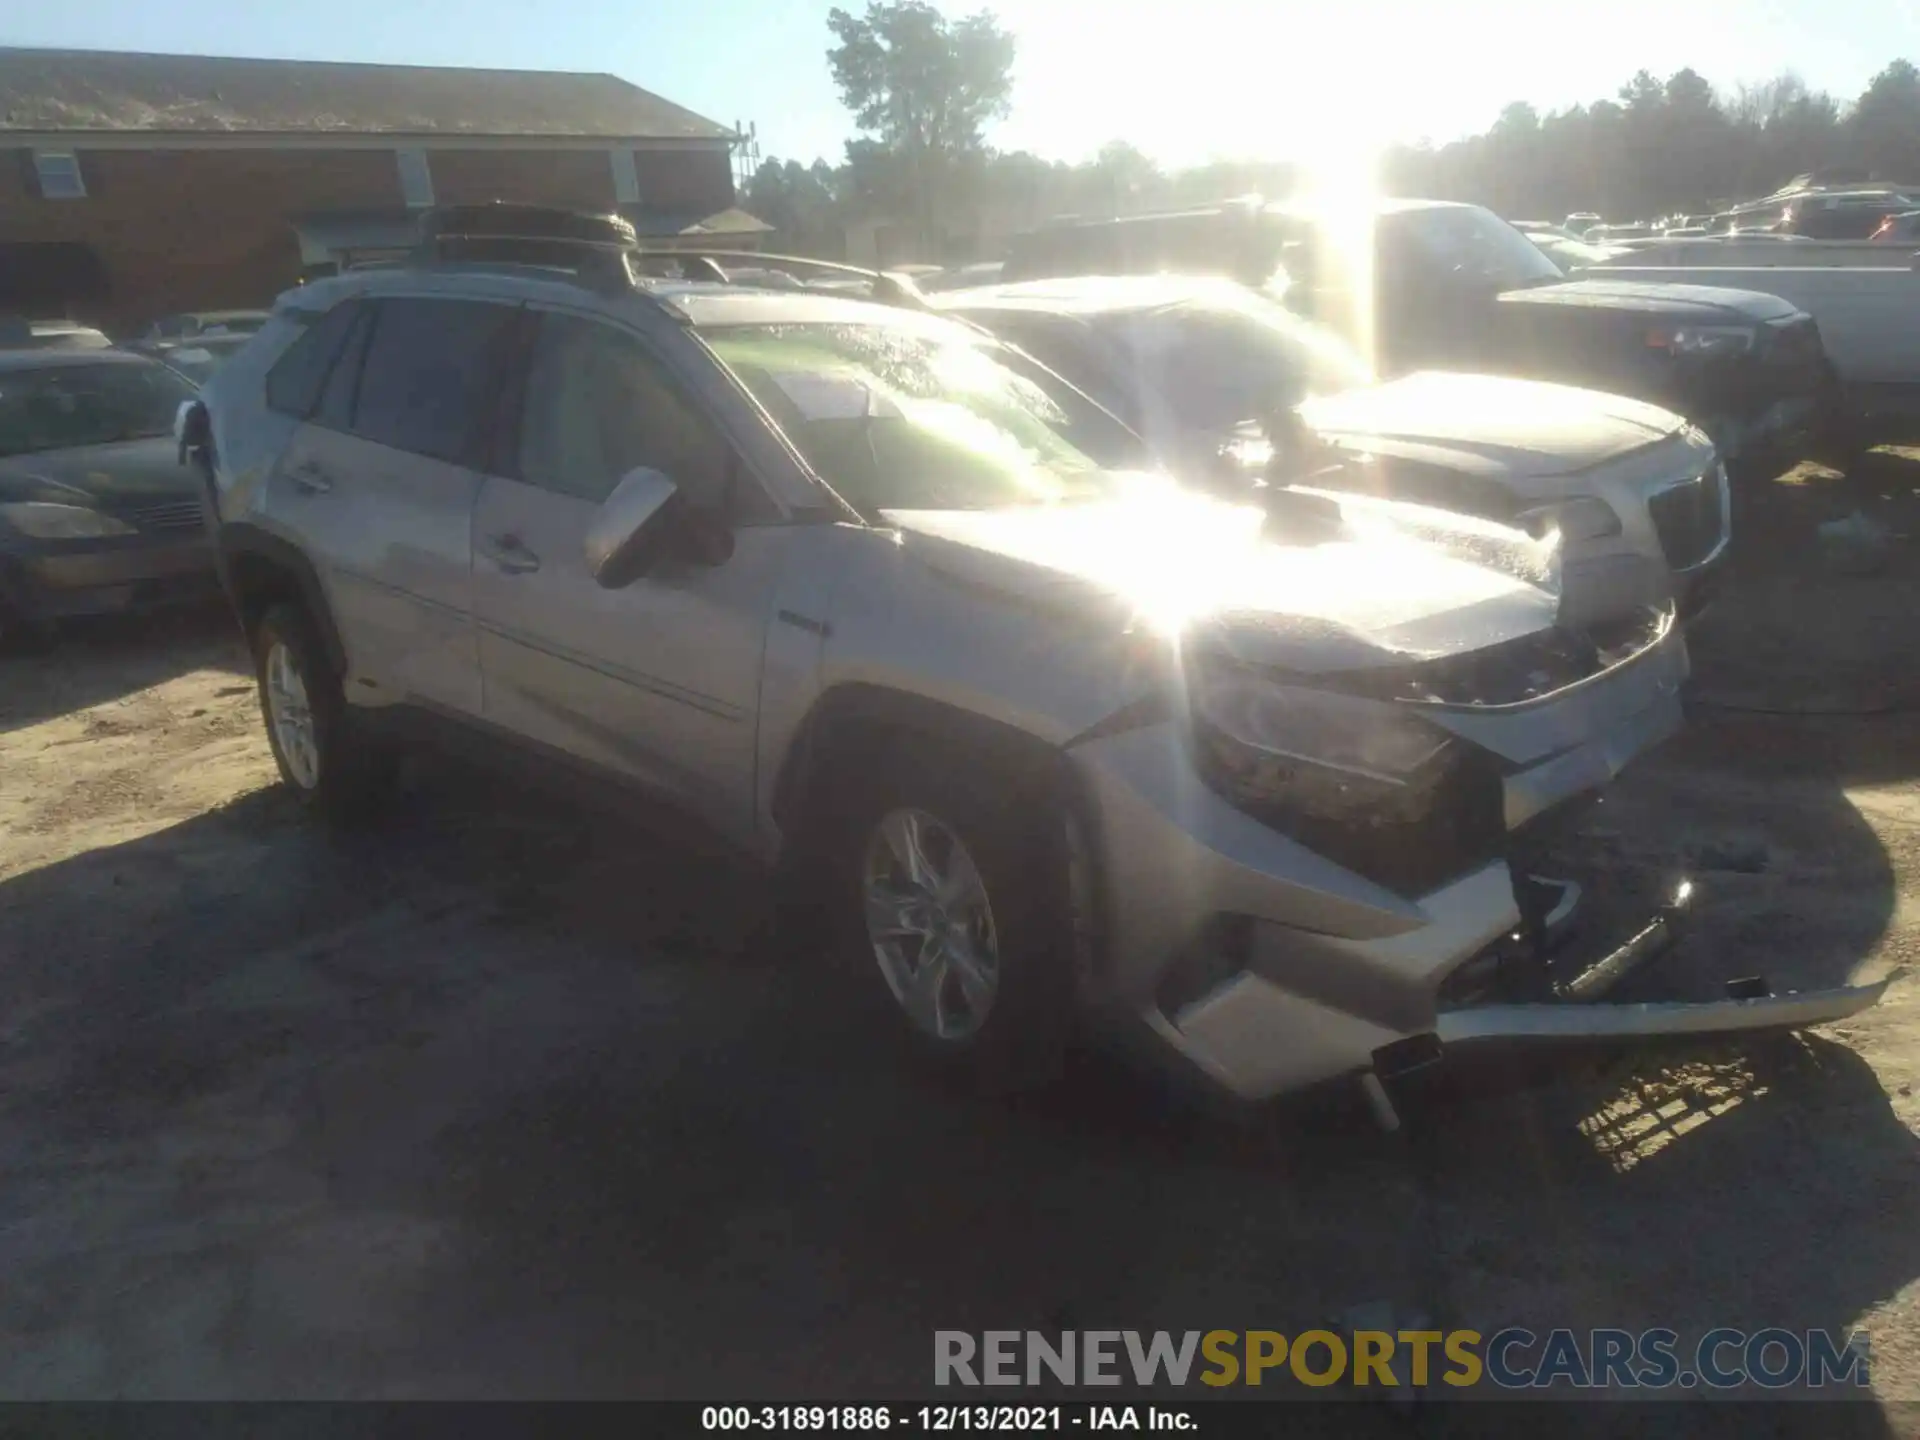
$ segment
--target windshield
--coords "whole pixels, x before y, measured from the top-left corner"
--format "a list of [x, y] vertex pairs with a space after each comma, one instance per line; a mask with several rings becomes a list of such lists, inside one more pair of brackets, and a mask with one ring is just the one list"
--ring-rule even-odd
[[1159, 396], [1180, 424], [1191, 429], [1222, 431], [1293, 408], [1303, 400], [1370, 384], [1375, 379], [1361, 357], [1333, 332], [1305, 321], [1256, 292], [1235, 287], [1205, 301], [1179, 304], [1149, 313], [1100, 317], [1095, 327], [1116, 331], [1123, 343], [1117, 353], [1127, 355], [1138, 368], [1146, 390]]
[[0, 457], [170, 435], [178, 406], [196, 394], [192, 383], [159, 363], [51, 364], [40, 368], [0, 370]]
[[982, 509], [1100, 497], [1112, 493], [1113, 480], [1101, 464], [1118, 458], [1131, 434], [1094, 405], [1051, 393], [1012, 367], [1002, 347], [958, 329], [950, 334], [873, 322], [724, 326], [703, 331], [713, 349], [765, 406], [815, 471], [857, 510], [868, 514], [885, 509]]
[[1489, 211], [1477, 206], [1433, 206], [1400, 211], [1381, 216], [1381, 226], [1395, 226], [1442, 268], [1508, 288], [1562, 279], [1560, 270], [1533, 242]]

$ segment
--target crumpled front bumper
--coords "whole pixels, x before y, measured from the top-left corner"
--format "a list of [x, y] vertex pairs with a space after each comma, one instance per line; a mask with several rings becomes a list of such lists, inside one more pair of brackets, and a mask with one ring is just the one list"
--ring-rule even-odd
[[1886, 983], [1795, 995], [1740, 994], [1709, 1002], [1608, 1003], [1599, 997], [1658, 950], [1632, 954], [1637, 928], [1620, 937], [1599, 982], [1565, 986], [1554, 978], [1521, 999], [1461, 984], [1472, 967], [1529, 929], [1520, 881], [1533, 870], [1514, 835], [1559, 821], [1637, 756], [1680, 729], [1679, 684], [1688, 670], [1683, 639], [1675, 630], [1638, 657], [1534, 705], [1454, 709], [1431, 717], [1502, 760], [1509, 851], [1420, 896], [1401, 895], [1365, 879], [1228, 804], [1199, 775], [1176, 724], [1164, 723], [1098, 736], [1068, 749], [1082, 782], [1099, 880], [1100, 957], [1085, 982], [1090, 1006], [1237, 1095], [1257, 1100], [1344, 1075], [1390, 1074], [1452, 1049], [1503, 1042], [1577, 1044], [1794, 1027], [1844, 1018], [1877, 1003]]
[[[1615, 947], [1559, 980], [1547, 964], [1522, 960], [1519, 986], [1456, 1003], [1446, 993], [1462, 971], [1502, 949], [1522, 950], [1525, 925], [1506, 865], [1496, 865], [1420, 902], [1436, 919], [1436, 929], [1391, 941], [1337, 943], [1270, 925], [1255, 925], [1244, 969], [1199, 999], [1169, 1014], [1155, 1006], [1139, 1012], [1151, 1033], [1223, 1088], [1246, 1099], [1261, 1099], [1344, 1074], [1395, 1076], [1462, 1053], [1501, 1049], [1580, 1049], [1772, 1030], [1788, 1030], [1845, 1019], [1877, 1004], [1898, 973], [1873, 983], [1775, 995], [1757, 978], [1732, 982], [1726, 997], [1709, 1000], [1618, 1001], [1606, 998], [1617, 986], [1656, 963], [1676, 939], [1671, 914], [1626, 930]], [[1366, 978], [1378, 966], [1432, 986], [1433, 1008], [1421, 1014], [1412, 993], [1395, 1002], [1386, 988]], [[1428, 969], [1425, 962], [1501, 917], [1500, 930], [1459, 960]], [[1336, 956], [1347, 962], [1344, 975], [1326, 967]], [[1507, 998], [1517, 988], [1528, 998]]]

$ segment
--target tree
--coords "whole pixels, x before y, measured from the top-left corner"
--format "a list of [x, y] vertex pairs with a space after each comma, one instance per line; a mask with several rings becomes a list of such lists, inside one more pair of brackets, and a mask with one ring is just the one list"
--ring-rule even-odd
[[1114, 139], [1102, 147], [1092, 167], [1095, 183], [1105, 194], [1100, 197], [1102, 204], [1111, 214], [1119, 214], [1135, 208], [1140, 200], [1160, 179], [1158, 168], [1151, 159], [1129, 142]]
[[[1130, 142], [1116, 139], [1079, 165], [988, 149], [986, 127], [1007, 110], [1013, 44], [987, 13], [952, 22], [920, 0], [870, 4], [862, 17], [832, 11], [834, 77], [865, 135], [849, 143], [840, 166], [768, 162], [748, 181], [747, 204], [787, 235], [837, 249], [846, 221], [860, 215], [918, 220], [928, 241], [936, 204], [948, 206], [958, 230], [990, 245], [1012, 231], [1070, 215], [1088, 217], [1199, 205], [1253, 192], [1278, 197], [1294, 192], [1298, 178], [1289, 163], [1222, 160], [1167, 173]], [[1477, 201], [1508, 215], [1545, 218], [1591, 209], [1617, 220], [1702, 212], [1771, 193], [1802, 172], [1838, 166], [1870, 170], [1882, 180], [1920, 182], [1920, 68], [1898, 59], [1879, 72], [1851, 108], [1788, 72], [1721, 96], [1699, 73], [1683, 68], [1663, 80], [1641, 70], [1609, 98], [1544, 114], [1525, 102], [1508, 103], [1485, 132], [1448, 143], [1389, 146], [1380, 176], [1389, 193]]]
[[[953, 22], [924, 0], [871, 0], [861, 17], [834, 7], [827, 22], [839, 42], [828, 51], [828, 63], [842, 99], [872, 143], [898, 165], [898, 177], [924, 230], [934, 219], [935, 197], [971, 163], [983, 160], [985, 126], [1009, 113], [1014, 40], [986, 10]], [[857, 156], [850, 144], [849, 161], [872, 172], [886, 168], [871, 149]]]
[[806, 168], [796, 162], [770, 159], [762, 163], [748, 181], [743, 198], [748, 209], [779, 232], [783, 244], [802, 250], [836, 249], [836, 173], [821, 160]]
[[1899, 180], [1911, 179], [1910, 171], [1920, 171], [1920, 71], [1906, 59], [1897, 59], [1877, 74], [1862, 94], [1850, 120], [1857, 152], [1876, 174]]

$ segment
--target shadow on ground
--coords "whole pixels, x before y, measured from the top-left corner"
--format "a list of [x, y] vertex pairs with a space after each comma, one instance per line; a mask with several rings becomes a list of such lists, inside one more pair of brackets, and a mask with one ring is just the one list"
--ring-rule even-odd
[[21, 959], [0, 976], [0, 1142], [10, 1177], [1, 1199], [0, 1389], [13, 1396], [908, 1397], [927, 1387], [934, 1329], [1305, 1329], [1374, 1299], [1451, 1324], [1844, 1326], [1920, 1272], [1920, 1238], [1903, 1203], [1920, 1179], [1916, 1147], [1859, 1059], [1820, 1040], [1758, 1043], [1510, 1088], [1512, 1076], [1467, 1076], [1422, 1097], [1406, 1139], [1380, 1136], [1345, 1090], [1223, 1119], [1100, 1057], [1079, 1057], [1060, 1088], [1024, 1103], [986, 1103], [903, 1066], [824, 962], [757, 958], [758, 882], [661, 837], [492, 785], [473, 772], [429, 770], [387, 827], [341, 839], [308, 828], [278, 792], [0, 884], [0, 949]]
[[[1920, 451], [1880, 451], [1865, 456], [1859, 490], [1849, 489], [1836, 473], [1806, 464], [1771, 484], [1751, 487], [1735, 510], [1730, 566], [1731, 592], [1699, 621], [1690, 634], [1695, 664], [1694, 696], [1709, 711], [1842, 716], [1920, 710], [1920, 677], [1904, 659], [1920, 640], [1920, 516]], [[1843, 518], [1864, 492], [1873, 514], [1895, 537], [1871, 574], [1840, 574], [1822, 548], [1819, 525]]]
[[66, 622], [41, 649], [0, 655], [0, 733], [135, 693], [195, 669], [220, 666], [245, 676], [251, 672], [231, 614], [223, 605], [211, 605], [139, 615], [101, 617]]
[[[1262, 1110], [1220, 1113], [1099, 1055], [1078, 1055], [1058, 1088], [1020, 1102], [983, 1102], [910, 1067], [878, 1027], [869, 977], [764, 946], [761, 883], [686, 836], [539, 799], [467, 767], [427, 765], [382, 826], [356, 835], [313, 829], [278, 790], [0, 883], [0, 1274], [0, 1393], [18, 1397], [905, 1397], [926, 1393], [934, 1329], [1307, 1329], [1380, 1301], [1397, 1320], [1474, 1327], [1846, 1328], [1920, 1276], [1920, 1150], [1862, 1059], [1829, 1039], [1775, 1037], [1539, 1067], [1472, 1065], [1406, 1090], [1406, 1130], [1383, 1136], [1344, 1086]], [[1908, 717], [1784, 722], [1723, 707], [1629, 775], [1583, 839], [1597, 916], [1625, 916], [1681, 871], [1703, 879], [1701, 932], [1659, 983], [1694, 994], [1759, 969], [1787, 989], [1845, 981], [1885, 938], [1898, 888], [1891, 858], [1847, 790], [1912, 775], [1920, 733]], [[126, 636], [5, 670], [0, 726], [97, 702], [239, 652], [222, 627], [162, 648]], [[1778, 567], [1747, 568], [1693, 648], [1704, 679], [1736, 669], [1793, 698], [1827, 675], [1854, 684], [1899, 651], [1800, 646], [1798, 679], [1764, 663], [1769, 629], [1825, 602], [1749, 603]], [[1822, 1434], [1888, 1434], [1871, 1405], [1820, 1414]], [[1432, 1433], [1474, 1434], [1476, 1411], [1451, 1406], [1429, 1418]], [[1642, 1428], [1698, 1434], [1703, 1417], [1647, 1411]], [[1577, 1435], [1599, 1408], [1571, 1407], [1553, 1425]], [[1396, 1423], [1371, 1405], [1354, 1422], [1389, 1433]]]

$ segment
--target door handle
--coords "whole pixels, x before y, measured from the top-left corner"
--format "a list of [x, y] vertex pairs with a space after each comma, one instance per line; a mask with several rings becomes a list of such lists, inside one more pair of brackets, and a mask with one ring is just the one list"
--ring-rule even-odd
[[504, 572], [515, 574], [536, 571], [540, 568], [540, 559], [515, 534], [499, 534], [487, 537], [486, 553], [491, 561]]
[[332, 489], [332, 480], [324, 469], [312, 461], [305, 461], [293, 467], [288, 473], [289, 480], [298, 490], [311, 494], [325, 493]]

